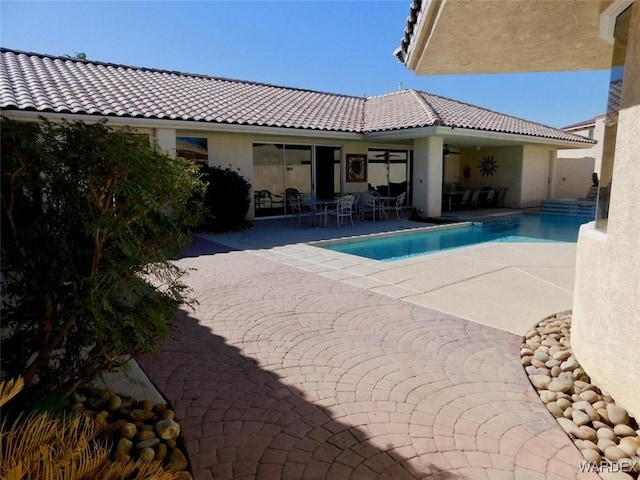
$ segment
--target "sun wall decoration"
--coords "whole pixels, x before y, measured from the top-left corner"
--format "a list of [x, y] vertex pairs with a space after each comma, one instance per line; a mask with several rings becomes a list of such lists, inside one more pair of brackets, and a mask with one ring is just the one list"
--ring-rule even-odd
[[363, 154], [346, 154], [347, 172], [347, 182], [367, 182], [367, 156]]
[[483, 157], [479, 164], [479, 168], [482, 176], [493, 176], [498, 168], [497, 162], [493, 156], [487, 156]]

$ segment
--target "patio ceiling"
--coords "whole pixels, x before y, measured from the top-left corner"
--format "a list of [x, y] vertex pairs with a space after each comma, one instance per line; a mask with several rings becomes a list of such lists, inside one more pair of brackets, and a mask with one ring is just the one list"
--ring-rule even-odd
[[409, 45], [403, 57], [408, 68], [418, 74], [441, 74], [531, 72], [608, 69], [611, 61], [612, 44], [598, 36], [600, 14], [612, 2], [608, 1], [562, 0], [425, 0], [419, 5], [420, 15], [413, 14], [407, 25]]

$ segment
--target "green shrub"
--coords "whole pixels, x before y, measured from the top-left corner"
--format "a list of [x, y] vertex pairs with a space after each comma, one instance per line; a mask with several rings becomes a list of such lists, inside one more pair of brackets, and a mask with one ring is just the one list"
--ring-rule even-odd
[[27, 396], [32, 398], [50, 393], [69, 395], [77, 386], [101, 372], [122, 364], [131, 356], [143, 352], [155, 352], [170, 332], [171, 321], [178, 306], [186, 301], [186, 287], [181, 280], [184, 272], [169, 261], [188, 243], [187, 227], [200, 221], [198, 209], [189, 200], [203, 187], [193, 166], [183, 160], [170, 157], [151, 145], [146, 135], [137, 135], [126, 129], [112, 129], [103, 122], [90, 125], [82, 123], [19, 123], [2, 118], [2, 232], [2, 347], [3, 367], [8, 376], [25, 377]]
[[245, 178], [229, 167], [228, 168], [204, 166], [201, 171], [201, 180], [207, 185], [203, 203], [209, 214], [205, 221], [201, 226], [200, 230], [225, 231], [237, 230], [244, 228], [248, 225], [246, 217], [250, 204], [250, 192], [251, 186]]

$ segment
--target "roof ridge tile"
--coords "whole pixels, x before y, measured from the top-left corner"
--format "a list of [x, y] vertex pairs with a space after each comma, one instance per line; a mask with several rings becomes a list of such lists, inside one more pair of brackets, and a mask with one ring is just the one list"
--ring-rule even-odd
[[425, 111], [425, 112], [430, 119], [433, 119], [433, 125], [438, 126], [442, 124], [442, 119], [438, 113], [418, 91], [414, 89], [409, 89], [409, 90], [419, 103]]

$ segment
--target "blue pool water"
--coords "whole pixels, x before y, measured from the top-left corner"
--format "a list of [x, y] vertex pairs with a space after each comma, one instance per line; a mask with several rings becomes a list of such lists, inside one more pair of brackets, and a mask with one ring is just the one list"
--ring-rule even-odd
[[589, 222], [590, 218], [527, 214], [496, 219], [495, 223], [488, 222], [481, 226], [473, 226], [387, 237], [326, 246], [327, 249], [383, 261], [392, 261], [413, 256], [421, 255], [486, 242], [576, 242], [580, 225]]

